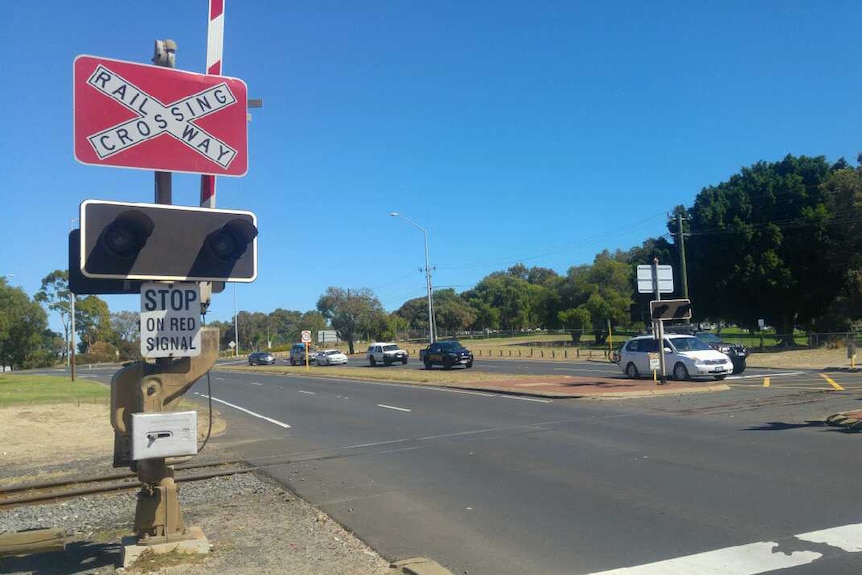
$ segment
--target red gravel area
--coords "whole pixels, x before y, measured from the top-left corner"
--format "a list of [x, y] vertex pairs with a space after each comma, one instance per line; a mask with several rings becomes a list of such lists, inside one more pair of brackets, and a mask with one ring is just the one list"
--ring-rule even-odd
[[570, 398], [587, 397], [594, 398], [631, 397], [727, 390], [728, 388], [724, 383], [711, 380], [678, 382], [669, 380], [667, 383], [660, 385], [650, 379], [604, 378], [573, 376], [551, 376], [544, 378], [531, 378], [528, 382], [521, 379], [470, 382], [462, 384], [447, 384], [447, 387], [459, 387], [463, 388], [559, 398]]

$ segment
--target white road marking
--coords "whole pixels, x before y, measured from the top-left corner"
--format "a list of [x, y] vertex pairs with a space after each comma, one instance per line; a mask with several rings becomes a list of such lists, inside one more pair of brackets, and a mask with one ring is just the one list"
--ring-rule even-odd
[[212, 378], [217, 381], [224, 381], [225, 379], [226, 378], [217, 377]]
[[536, 402], [541, 403], [550, 403], [553, 401], [549, 399], [541, 399], [525, 397], [514, 396], [508, 395], [500, 395], [500, 397], [511, 399], [526, 401]]
[[728, 376], [726, 379], [728, 380], [751, 379], [759, 379], [765, 377], [794, 376], [792, 375], [802, 375], [806, 372], [800, 372], [795, 372], [766, 373], [760, 374]]
[[598, 369], [576, 368], [552, 368], [556, 371], [571, 371], [580, 372], [585, 371], [585, 372], [608, 373], [616, 373], [620, 370], [614, 368]]
[[818, 543], [824, 543], [851, 553], [862, 552], [862, 524], [852, 524], [844, 526], [801, 534], [796, 536], [797, 539]]
[[264, 386], [263, 385], [262, 383], [254, 382], [250, 382], [250, 385]]
[[209, 396], [205, 394], [195, 393], [195, 394], [200, 396], [233, 408], [255, 417], [274, 424], [284, 428], [292, 428], [289, 424], [276, 420], [254, 412], [242, 407], [238, 406], [217, 398]]
[[412, 410], [410, 409], [392, 406], [387, 405], [383, 404], [377, 404], [378, 407], [395, 410], [405, 412], [411, 412]]
[[[590, 574], [594, 575], [685, 575], [696, 574], [733, 575], [755, 575], [776, 570], [795, 567], [812, 563], [824, 556], [819, 551], [798, 550], [788, 553], [781, 550], [779, 542], [763, 541], [749, 544], [731, 547], [630, 567], [621, 568]], [[862, 552], [862, 524], [852, 524], [798, 535], [795, 536], [796, 540], [828, 545], [851, 553]]]
[[416, 389], [426, 389], [438, 391], [442, 391], [452, 393], [456, 393], [489, 397], [493, 397], [498, 394], [494, 394], [481, 392], [454, 389], [433, 387]]
[[298, 392], [303, 394], [316, 395], [316, 394], [317, 393], [308, 391], [300, 390]]

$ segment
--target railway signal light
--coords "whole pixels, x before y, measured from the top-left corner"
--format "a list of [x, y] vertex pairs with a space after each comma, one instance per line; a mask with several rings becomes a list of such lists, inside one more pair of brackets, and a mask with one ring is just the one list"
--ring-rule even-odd
[[208, 209], [156, 204], [142, 204], [87, 200], [81, 204], [80, 270], [86, 278], [137, 280], [252, 282], [257, 276], [257, 231], [255, 214], [245, 211]]

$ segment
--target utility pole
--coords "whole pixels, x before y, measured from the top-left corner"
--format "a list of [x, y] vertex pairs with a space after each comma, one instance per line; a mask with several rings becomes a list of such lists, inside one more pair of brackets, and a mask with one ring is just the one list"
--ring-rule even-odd
[[683, 224], [684, 218], [682, 213], [678, 212], [676, 216], [677, 230], [676, 242], [679, 253], [681, 275], [684, 299], [690, 299], [688, 288], [686, 263], [684, 234], [683, 229]]

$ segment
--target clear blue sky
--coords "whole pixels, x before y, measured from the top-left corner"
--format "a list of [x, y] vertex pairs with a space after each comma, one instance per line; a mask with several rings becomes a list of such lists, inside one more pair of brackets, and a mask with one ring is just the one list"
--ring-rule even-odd
[[[467, 290], [488, 274], [519, 262], [565, 271], [572, 265], [587, 263], [602, 249], [626, 249], [665, 232], [665, 214], [678, 204], [690, 206], [699, 191], [760, 160], [777, 160], [789, 153], [855, 159], [860, 149], [862, 3], [851, 1], [666, 2], [484, 1], [226, 1], [223, 74], [241, 78], [264, 104], [249, 126], [250, 171], [244, 178], [219, 178], [217, 207], [252, 210], [259, 216], [259, 280], [236, 288], [240, 310], [269, 312], [278, 307], [309, 311], [328, 286], [372, 288], [389, 312], [424, 292], [422, 233], [389, 213], [397, 210], [428, 229], [435, 286]], [[0, 29], [4, 51], [0, 154], [4, 160], [0, 271], [32, 296], [50, 271], [67, 267], [66, 236], [82, 199], [153, 202], [152, 172], [79, 165], [72, 155], [72, 62], [80, 53], [148, 64], [155, 38], [178, 41], [178, 68], [202, 73], [205, 66], [207, 0], [156, 3], [92, 1], [6, 3]], [[175, 175], [174, 204], [198, 205], [199, 177]], [[234, 312], [232, 287], [213, 301], [211, 319], [229, 320]], [[107, 296], [112, 311], [139, 308], [136, 296]]]

